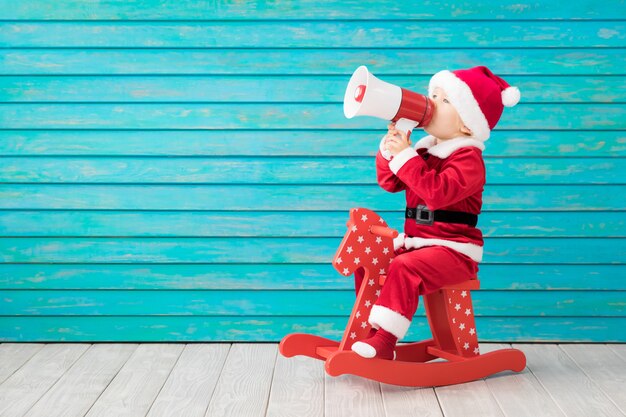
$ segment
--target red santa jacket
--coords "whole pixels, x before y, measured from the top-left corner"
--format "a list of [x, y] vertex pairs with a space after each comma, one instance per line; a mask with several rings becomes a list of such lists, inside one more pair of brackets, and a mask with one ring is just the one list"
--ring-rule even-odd
[[[377, 178], [380, 186], [387, 191], [392, 192], [406, 191], [406, 207], [425, 205], [431, 210], [439, 209], [468, 212], [479, 215], [482, 205], [482, 194], [486, 178], [486, 172], [482, 154], [484, 143], [472, 138], [462, 137], [451, 139], [435, 145], [435, 137], [427, 136], [418, 141], [413, 148], [409, 147], [392, 158], [384, 147], [384, 137], [376, 157]], [[421, 225], [407, 218], [404, 227], [404, 232], [394, 240], [395, 249], [403, 247], [409, 249], [434, 245], [446, 246], [468, 256], [477, 262], [481, 262], [483, 253], [483, 238], [480, 229], [465, 224], [436, 222], [431, 225]]]

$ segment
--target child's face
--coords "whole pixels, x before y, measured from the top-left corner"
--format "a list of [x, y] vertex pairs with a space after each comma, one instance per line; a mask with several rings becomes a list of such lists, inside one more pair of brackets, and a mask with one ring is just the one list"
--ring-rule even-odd
[[440, 139], [449, 139], [471, 133], [471, 132], [464, 124], [454, 106], [450, 103], [444, 90], [438, 87], [433, 90], [432, 98], [436, 105], [434, 114], [429, 124], [423, 129], [429, 134]]

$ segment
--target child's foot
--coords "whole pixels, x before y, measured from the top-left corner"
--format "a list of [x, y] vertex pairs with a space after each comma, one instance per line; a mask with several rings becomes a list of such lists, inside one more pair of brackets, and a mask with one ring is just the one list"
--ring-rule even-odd
[[369, 332], [365, 338], [366, 339], [372, 338], [376, 333], [378, 329], [371, 326]]
[[391, 360], [395, 359], [395, 346], [397, 341], [397, 337], [381, 328], [376, 331], [372, 337], [369, 337], [352, 345], [352, 350], [364, 358], [372, 358], [387, 359]]

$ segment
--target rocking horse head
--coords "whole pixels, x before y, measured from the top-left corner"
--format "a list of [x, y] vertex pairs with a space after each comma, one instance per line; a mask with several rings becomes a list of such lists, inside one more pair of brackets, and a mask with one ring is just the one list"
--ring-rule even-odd
[[358, 268], [362, 268], [372, 274], [378, 275], [385, 274], [389, 264], [394, 255], [393, 238], [399, 235], [397, 231], [388, 227], [385, 221], [373, 211], [363, 208], [352, 208], [350, 212], [350, 217], [347, 223], [347, 231], [338, 249], [332, 262], [335, 269], [344, 276], [348, 276], [355, 272]]

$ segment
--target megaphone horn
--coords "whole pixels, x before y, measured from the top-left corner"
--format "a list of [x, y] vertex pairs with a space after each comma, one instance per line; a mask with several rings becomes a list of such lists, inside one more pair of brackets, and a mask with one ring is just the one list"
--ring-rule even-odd
[[344, 117], [351, 118], [358, 116], [371, 116], [396, 122], [396, 127], [409, 133], [414, 128], [418, 126], [422, 128], [428, 125], [432, 118], [435, 107], [434, 102], [426, 96], [383, 81], [371, 74], [365, 66], [359, 66], [352, 75], [344, 95]]

